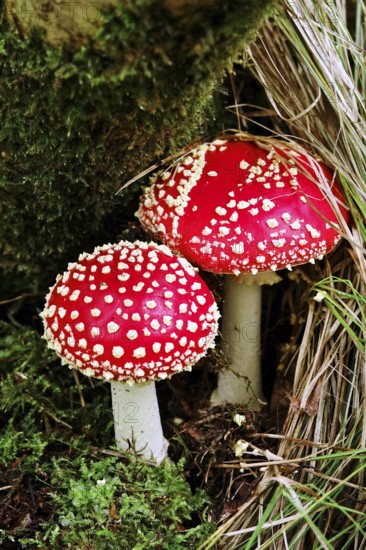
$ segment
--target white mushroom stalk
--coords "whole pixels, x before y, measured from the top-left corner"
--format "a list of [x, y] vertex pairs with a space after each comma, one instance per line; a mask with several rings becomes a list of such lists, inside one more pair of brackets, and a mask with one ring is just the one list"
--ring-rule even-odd
[[216, 304], [207, 286], [187, 260], [175, 257], [166, 246], [149, 243], [123, 241], [117, 244], [97, 247], [92, 254], [82, 254], [76, 263], [69, 264], [68, 271], [58, 277], [55, 285], [50, 289], [42, 315], [48, 346], [60, 356], [63, 363], [86, 375], [111, 382], [116, 441], [119, 448], [135, 452], [158, 464], [166, 457], [168, 445], [163, 435], [154, 381], [165, 379], [185, 370], [189, 370], [213, 346], [217, 332], [219, 315]]
[[271, 285], [278, 282], [282, 279], [274, 272], [263, 272], [256, 275], [226, 275], [224, 283], [224, 300], [221, 331], [223, 340], [223, 348], [230, 364], [230, 368], [220, 372], [217, 387], [212, 394], [211, 399], [212, 404], [233, 403], [247, 403], [254, 409], [259, 409], [266, 402], [262, 388], [261, 363], [261, 323], [262, 285], [266, 284]]
[[[309, 155], [289, 149], [289, 144], [280, 143], [269, 151], [250, 141], [236, 138], [231, 140], [219, 140], [199, 146], [169, 170], [157, 175], [142, 197], [137, 215], [145, 228], [203, 270], [226, 275], [222, 330], [224, 338], [223, 345], [230, 363], [229, 370], [220, 372], [218, 386], [212, 397], [213, 403], [243, 403], [258, 408], [263, 402], [261, 375], [260, 330], [261, 284], [272, 284], [277, 281], [276, 271], [320, 259], [341, 241], [338, 214], [347, 223], [347, 213], [341, 191], [330, 170]], [[334, 213], [331, 197], [340, 203], [339, 212]]]
[[168, 443], [163, 434], [158, 403], [157, 399], [155, 383], [151, 382], [130, 385], [111, 381], [111, 387], [113, 414], [114, 418], [115, 436], [116, 444], [118, 448], [128, 451], [133, 450], [146, 459], [154, 461], [159, 465], [167, 455]]

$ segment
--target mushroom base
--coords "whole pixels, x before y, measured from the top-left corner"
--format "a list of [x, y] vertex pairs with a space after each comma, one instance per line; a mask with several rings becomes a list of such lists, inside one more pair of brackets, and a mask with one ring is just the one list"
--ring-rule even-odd
[[133, 386], [119, 382], [111, 382], [112, 403], [115, 426], [115, 437], [118, 448], [128, 451], [131, 451], [144, 457], [145, 459], [154, 461], [157, 465], [161, 463], [167, 455], [168, 443], [163, 435], [160, 416], [157, 399], [155, 384], [151, 382], [149, 383], [134, 384]]
[[225, 280], [224, 293], [224, 302], [222, 322], [223, 349], [230, 362], [230, 368], [220, 372], [217, 387], [211, 397], [211, 404], [236, 403], [247, 404], [258, 411], [265, 402], [262, 391], [260, 351], [261, 296], [261, 286], [252, 280], [250, 285], [244, 284], [236, 275], [226, 275]]

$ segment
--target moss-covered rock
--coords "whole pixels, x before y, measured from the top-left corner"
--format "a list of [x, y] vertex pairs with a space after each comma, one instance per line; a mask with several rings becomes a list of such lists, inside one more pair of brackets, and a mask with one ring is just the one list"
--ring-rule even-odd
[[185, 145], [197, 134], [204, 131], [208, 114], [213, 113], [212, 98], [227, 69], [272, 9], [273, 1], [246, 0], [196, 3], [190, 0], [187, 8], [184, 2], [159, 2], [155, 0], [136, 0], [132, 2], [125, 1], [101, 14], [94, 35], [79, 41], [70, 21], [69, 40], [54, 46], [46, 41], [47, 35], [36, 23], [23, 26], [16, 2], [0, 21], [0, 268], [3, 274], [3, 285], [8, 295], [21, 290], [35, 291], [46, 287], [68, 260], [73, 260], [82, 249], [90, 249], [96, 244], [116, 239], [122, 228], [122, 221], [132, 217], [135, 197], [133, 186], [123, 197], [114, 195], [122, 184], [148, 166]]

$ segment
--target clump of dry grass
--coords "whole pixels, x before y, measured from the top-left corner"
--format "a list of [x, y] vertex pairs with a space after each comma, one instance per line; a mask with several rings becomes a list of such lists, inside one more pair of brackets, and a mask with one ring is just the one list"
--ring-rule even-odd
[[[273, 19], [262, 30], [259, 38], [247, 54], [247, 65], [265, 89], [273, 110], [273, 125], [276, 133], [298, 143], [319, 156], [334, 170], [344, 189], [352, 217], [351, 225], [341, 227], [345, 240], [343, 245], [325, 261], [323, 271], [317, 280], [313, 281], [297, 306], [302, 312], [293, 328], [292, 342], [297, 352], [284, 352], [280, 362], [287, 375], [293, 382], [288, 413], [280, 434], [268, 434], [268, 438], [277, 438], [279, 443], [275, 454], [249, 448], [231, 467], [257, 473], [257, 485], [251, 496], [201, 548], [251, 549], [365, 549], [366, 545], [366, 261], [366, 114], [364, 99], [366, 95], [365, 38], [366, 3], [362, 0], [286, 0]], [[245, 125], [247, 105], [235, 107]], [[293, 277], [306, 277], [306, 271], [299, 268]]]

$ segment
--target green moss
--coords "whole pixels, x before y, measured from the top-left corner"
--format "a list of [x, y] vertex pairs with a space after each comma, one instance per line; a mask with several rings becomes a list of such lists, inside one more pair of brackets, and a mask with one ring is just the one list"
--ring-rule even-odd
[[197, 134], [204, 132], [207, 118], [214, 116], [212, 98], [227, 69], [271, 9], [272, 0], [262, 2], [243, 0], [234, 3], [227, 0], [216, 5], [194, 7], [178, 17], [168, 12], [155, 0], [124, 3], [117, 11], [108, 10], [94, 40], [74, 50], [70, 47], [55, 48], [45, 44], [40, 33], [36, 31], [24, 37], [2, 20], [0, 24], [0, 61], [2, 69], [0, 79], [0, 267], [5, 277], [2, 284], [9, 295], [19, 290], [37, 290], [52, 282], [56, 273], [65, 268], [65, 261], [75, 259], [78, 253], [104, 241], [115, 241], [127, 220], [132, 218], [138, 190], [134, 186], [123, 197], [114, 195], [122, 184], [148, 166], [185, 145]]

